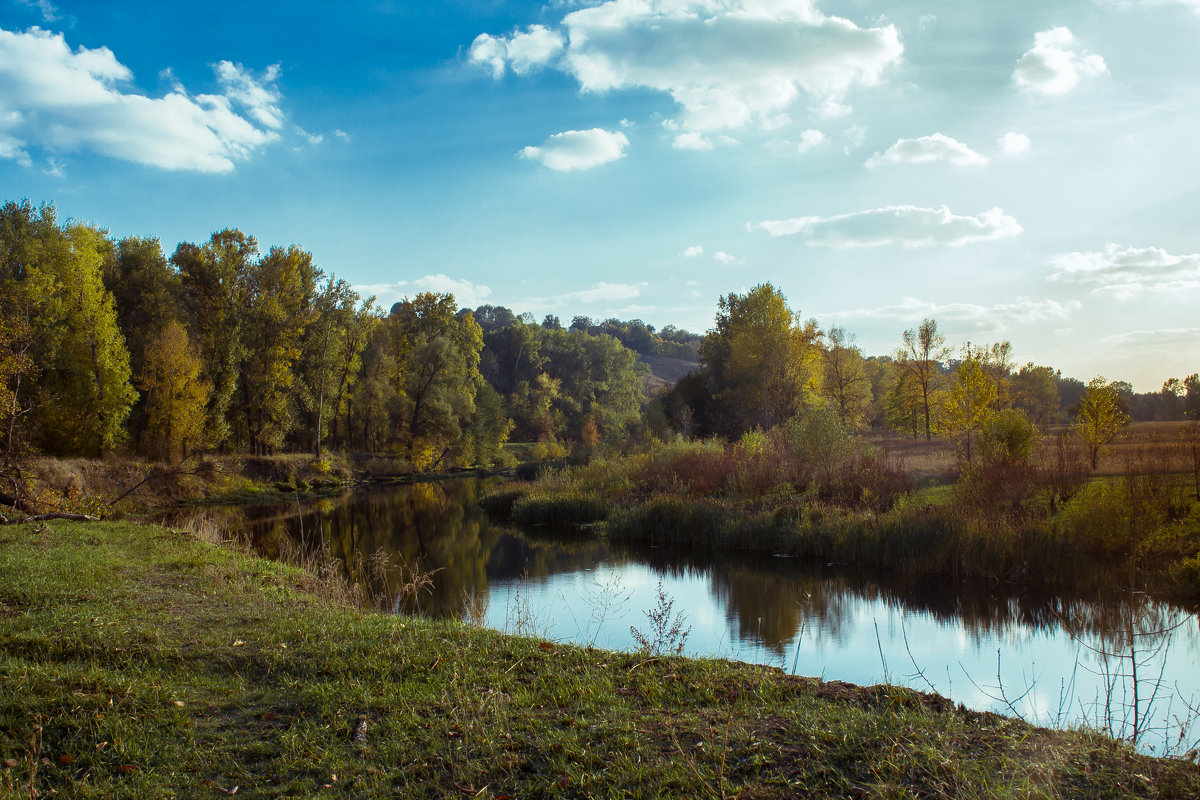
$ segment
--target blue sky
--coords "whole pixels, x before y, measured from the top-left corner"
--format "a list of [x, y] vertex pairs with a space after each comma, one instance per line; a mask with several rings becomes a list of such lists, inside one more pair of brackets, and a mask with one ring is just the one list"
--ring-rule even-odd
[[718, 296], [771, 280], [803, 316], [848, 329], [867, 353], [890, 352], [904, 331], [932, 315], [954, 345], [1009, 339], [1019, 360], [1051, 365], [1083, 380], [1100, 373], [1154, 391], [1164, 379], [1200, 370], [1200, 0], [1066, 0], [1062, 2], [869, 2], [865, 0], [558, 0], [527, 2], [164, 3], [0, 0], [0, 198], [55, 202], [61, 215], [99, 223], [116, 235], [158, 235], [167, 249], [235, 225], [269, 245], [300, 243], [325, 268], [386, 303], [424, 289], [453, 290], [463, 304], [495, 303], [542, 315], [634, 318], [702, 331], [710, 326]]

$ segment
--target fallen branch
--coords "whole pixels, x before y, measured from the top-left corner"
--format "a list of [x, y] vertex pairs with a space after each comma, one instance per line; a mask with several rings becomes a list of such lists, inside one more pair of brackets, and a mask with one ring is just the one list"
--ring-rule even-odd
[[19, 524], [57, 520], [77, 521], [86, 522], [101, 522], [101, 518], [83, 514], [67, 513], [58, 512], [54, 513], [40, 514], [26, 517], [19, 519], [10, 520], [0, 517], [3, 520], [0, 524]]

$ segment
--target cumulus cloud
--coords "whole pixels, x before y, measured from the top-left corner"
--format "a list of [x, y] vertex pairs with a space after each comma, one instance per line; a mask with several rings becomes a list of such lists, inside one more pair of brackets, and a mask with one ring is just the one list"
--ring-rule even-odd
[[1048, 95], [1062, 95], [1074, 89], [1082, 79], [1106, 74], [1108, 70], [1103, 58], [1081, 47], [1068, 27], [1056, 27], [1035, 34], [1035, 45], [1020, 57], [1012, 75], [1012, 80], [1020, 90], [1032, 93]]
[[821, 131], [813, 129], [807, 129], [801, 133], [797, 149], [801, 153], [805, 153], [829, 142], [829, 137]]
[[868, 167], [892, 164], [922, 164], [938, 162], [945, 162], [959, 166], [988, 164], [988, 159], [957, 140], [939, 133], [912, 139], [900, 139], [881, 154], [877, 152], [865, 162]]
[[839, 319], [880, 319], [905, 321], [934, 318], [942, 322], [990, 329], [1005, 330], [1017, 325], [1024, 325], [1038, 322], [1064, 320], [1083, 307], [1076, 299], [1063, 303], [1049, 299], [1018, 297], [1014, 302], [989, 305], [969, 303], [953, 303], [943, 304], [907, 297], [894, 304], [873, 308], [859, 308], [833, 312], [821, 316]]
[[352, 287], [362, 297], [375, 296], [377, 304], [386, 309], [406, 297], [411, 297], [419, 292], [452, 293], [460, 308], [474, 308], [485, 302], [492, 292], [490, 287], [463, 279], [457, 279], [441, 274], [431, 274], [410, 281], [403, 280], [387, 284], [365, 284]]
[[688, 259], [697, 257], [704, 254], [704, 249], [702, 245], [691, 245], [681, 252], [680, 256]]
[[743, 265], [746, 263], [745, 258], [737, 257], [723, 251], [719, 251], [714, 254], [713, 258], [718, 262], [725, 265]]
[[976, 216], [962, 216], [953, 214], [948, 207], [926, 208], [903, 204], [828, 217], [813, 216], [748, 224], [747, 228], [764, 230], [773, 237], [799, 235], [811, 246], [838, 248], [874, 247], [887, 245], [914, 248], [939, 245], [956, 247], [971, 243], [1000, 239], [1019, 235], [1023, 229], [1017, 221], [997, 207]]
[[998, 145], [1004, 155], [1011, 156], [1017, 156], [1025, 154], [1030, 150], [1032, 145], [1029, 137], [1023, 134], [1012, 132], [1008, 132], [998, 139]]
[[[700, 132], [768, 124], [803, 93], [814, 106], [845, 110], [840, 101], [850, 88], [879, 83], [887, 67], [899, 59], [903, 51], [895, 26], [861, 28], [845, 19], [823, 15], [811, 0], [612, 0], [568, 13], [560, 23], [566, 35], [540, 28], [541, 46], [525, 59], [526, 69], [551, 64], [574, 77], [585, 92], [601, 92], [624, 89], [649, 89], [669, 94], [681, 109], [681, 123], [686, 129]], [[535, 25], [525, 33], [501, 38], [482, 33], [470, 47], [469, 58], [500, 77], [508, 66], [518, 72], [518, 61], [511, 50], [516, 37], [534, 35]]]
[[672, 147], [676, 149], [695, 150], [711, 150], [715, 146], [712, 140], [695, 131], [690, 131], [677, 135], [672, 142]]
[[1073, 252], [1054, 258], [1050, 265], [1055, 271], [1051, 276], [1051, 280], [1078, 285], [1091, 285], [1099, 291], [1107, 292], [1122, 298], [1128, 298], [1147, 291], [1178, 292], [1200, 287], [1200, 254], [1173, 255], [1157, 247], [1135, 248], [1110, 243], [1100, 252]]
[[842, 139], [844, 144], [843, 151], [847, 155], [861, 147], [865, 140], [867, 129], [859, 124], [854, 124], [842, 132]]
[[6, 89], [0, 96], [0, 153], [23, 162], [31, 144], [60, 151], [91, 150], [108, 156], [163, 169], [226, 173], [263, 146], [278, 140], [284, 119], [279, 107], [278, 66], [269, 67], [261, 76], [225, 60], [213, 66], [222, 93], [190, 96], [177, 84], [165, 96], [153, 98], [127, 90], [134, 77], [108, 47], [70, 49], [62, 35], [34, 28], [21, 34], [0, 29], [0, 82]]
[[517, 31], [506, 37], [494, 37], [485, 33], [476, 37], [468, 52], [469, 60], [490, 69], [494, 78], [500, 79], [509, 67], [516, 75], [526, 75], [551, 63], [565, 49], [562, 35], [541, 25], [531, 25], [523, 32]]
[[568, 171], [588, 169], [622, 158], [629, 141], [624, 133], [595, 128], [583, 131], [571, 130], [551, 135], [540, 147], [527, 146], [518, 153], [520, 157], [538, 161], [548, 168], [559, 171]]

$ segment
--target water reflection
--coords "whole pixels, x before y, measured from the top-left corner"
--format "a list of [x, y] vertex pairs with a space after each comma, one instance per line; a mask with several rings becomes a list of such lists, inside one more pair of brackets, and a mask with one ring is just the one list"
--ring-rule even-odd
[[383, 552], [393, 561], [436, 571], [431, 589], [419, 597], [422, 613], [479, 620], [493, 627], [617, 649], [635, 648], [631, 626], [643, 631], [660, 587], [689, 616], [688, 652], [769, 663], [799, 672], [869, 684], [885, 679], [937, 690], [971, 706], [1019, 714], [1045, 725], [1084, 721], [1161, 751], [1174, 734], [1190, 745], [1200, 730], [1169, 728], [1172, 717], [1190, 719], [1200, 693], [1200, 631], [1194, 611], [1154, 602], [1140, 593], [1114, 591], [1108, 596], [1063, 595], [998, 582], [966, 584], [943, 579], [810, 564], [795, 559], [743, 556], [609, 543], [589, 533], [564, 533], [542, 528], [519, 531], [492, 524], [477, 506], [480, 481], [469, 479], [356, 492], [310, 505], [207, 510], [224, 530], [239, 532], [263, 554], [275, 557], [294, 548], [326, 548], [345, 564], [349, 577], [398, 604], [405, 573], [373, 574], [366, 564], [372, 554]]

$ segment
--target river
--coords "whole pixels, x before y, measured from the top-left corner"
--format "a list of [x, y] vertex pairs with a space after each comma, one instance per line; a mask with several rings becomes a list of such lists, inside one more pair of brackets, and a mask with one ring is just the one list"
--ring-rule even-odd
[[[866, 685], [887, 682], [938, 692], [973, 709], [997, 711], [1051, 727], [1085, 724], [1135, 742], [1142, 752], [1179, 755], [1200, 746], [1200, 619], [1195, 610], [1153, 600], [1140, 593], [1116, 590], [1104, 597], [1068, 596], [997, 583], [971, 584], [775, 558], [630, 547], [584, 531], [519, 530], [492, 523], [477, 505], [478, 479], [373, 488], [305, 505], [212, 508], [201, 512], [225, 530], [239, 533], [266, 557], [324, 547], [347, 566], [347, 573], [390, 610], [456, 617], [504, 631], [610, 649], [633, 650], [648, 643], [668, 651], [770, 664], [794, 673]], [[403, 590], [417, 569], [431, 581], [415, 595]], [[390, 570], [372, 569], [370, 555], [387, 554]]]

